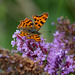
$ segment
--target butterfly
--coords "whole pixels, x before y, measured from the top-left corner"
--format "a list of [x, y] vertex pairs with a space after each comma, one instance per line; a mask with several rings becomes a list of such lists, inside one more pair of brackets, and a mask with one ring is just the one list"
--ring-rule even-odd
[[19, 24], [17, 28], [21, 30], [21, 33], [18, 35], [23, 36], [27, 36], [25, 37], [29, 39], [33, 39], [37, 42], [42, 40], [41, 39], [39, 35], [41, 34], [39, 31], [40, 29], [46, 21], [48, 17], [48, 13], [44, 13], [40, 16], [38, 16], [34, 15], [33, 18], [34, 20], [34, 24], [31, 19], [26, 18], [25, 20], [21, 21], [20, 26]]

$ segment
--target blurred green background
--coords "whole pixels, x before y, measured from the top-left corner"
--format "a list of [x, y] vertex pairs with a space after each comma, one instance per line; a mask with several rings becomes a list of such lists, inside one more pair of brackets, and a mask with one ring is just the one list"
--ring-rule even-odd
[[45, 42], [51, 42], [53, 38], [53, 34], [55, 31], [55, 26], [51, 26], [52, 21], [53, 22], [56, 22], [57, 18], [58, 17], [62, 16], [66, 17], [66, 16], [72, 21], [70, 22], [74, 22], [75, 18], [75, 0], [0, 0], [0, 45], [5, 48], [10, 49], [12, 49], [11, 42], [12, 39], [13, 41], [12, 36], [12, 34], [16, 31], [17, 27], [20, 23], [20, 20], [24, 20], [26, 17], [30, 19], [32, 19], [32, 16], [35, 15], [40, 15], [44, 12], [48, 12], [49, 14], [49, 16], [46, 22], [43, 26], [40, 31], [42, 34], [45, 40], [46, 39], [48, 40]]

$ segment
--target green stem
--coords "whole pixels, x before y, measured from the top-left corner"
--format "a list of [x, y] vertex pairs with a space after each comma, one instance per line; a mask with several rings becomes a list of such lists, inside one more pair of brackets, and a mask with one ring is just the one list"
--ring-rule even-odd
[[44, 68], [46, 65], [47, 59], [50, 47], [50, 45], [47, 52], [47, 56], [45, 61], [44, 62]]

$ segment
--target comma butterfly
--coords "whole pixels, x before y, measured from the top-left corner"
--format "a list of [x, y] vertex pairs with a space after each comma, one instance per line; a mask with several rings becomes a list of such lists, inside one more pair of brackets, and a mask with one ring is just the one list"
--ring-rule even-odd
[[33, 24], [32, 20], [27, 18], [23, 21], [22, 20], [20, 26], [19, 24], [17, 28], [20, 29], [21, 29], [21, 31], [20, 35], [22, 36], [26, 36], [26, 38], [30, 39], [34, 39], [36, 41], [41, 41], [41, 39], [39, 35], [42, 33], [38, 32], [39, 30], [43, 25], [46, 21], [48, 17], [48, 13], [44, 13], [40, 16], [33, 15], [35, 16], [33, 16], [34, 22]]

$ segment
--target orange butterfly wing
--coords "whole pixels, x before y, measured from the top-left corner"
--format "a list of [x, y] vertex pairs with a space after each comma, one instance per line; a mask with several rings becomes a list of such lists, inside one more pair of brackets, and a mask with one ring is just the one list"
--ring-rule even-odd
[[31, 29], [33, 27], [33, 23], [31, 19], [26, 18], [23, 22], [22, 20], [20, 26], [19, 24], [17, 28], [20, 29], [26, 29], [24, 30], [29, 29]]
[[20, 26], [19, 24], [17, 28], [20, 29], [21, 29], [21, 31], [20, 35], [22, 36], [26, 36], [26, 38], [30, 39], [34, 39], [36, 41], [41, 41], [41, 39], [39, 35], [40, 35], [38, 31], [46, 21], [46, 20], [48, 17], [48, 13], [44, 13], [40, 16], [38, 16], [34, 15], [33, 17], [34, 21], [34, 25], [32, 21], [33, 20], [26, 18], [23, 22], [22, 20]]
[[23, 31], [20, 31], [22, 32], [18, 35], [23, 36], [27, 36], [31, 34]]
[[33, 24], [32, 20], [31, 20], [27, 18], [23, 21], [22, 20], [20, 26], [19, 24], [17, 28], [20, 29], [21, 29], [20, 37], [21, 36], [27, 36], [31, 34], [27, 31], [30, 29], [32, 29], [33, 25]]
[[41, 41], [41, 39], [39, 35], [37, 34], [32, 34], [26, 38], [30, 39], [34, 39], [36, 42]]
[[48, 17], [48, 13], [44, 13], [40, 16], [33, 15], [35, 16], [33, 16], [34, 22], [34, 23], [33, 27], [34, 25], [34, 30], [35, 28], [37, 32], [38, 31], [46, 21]]

